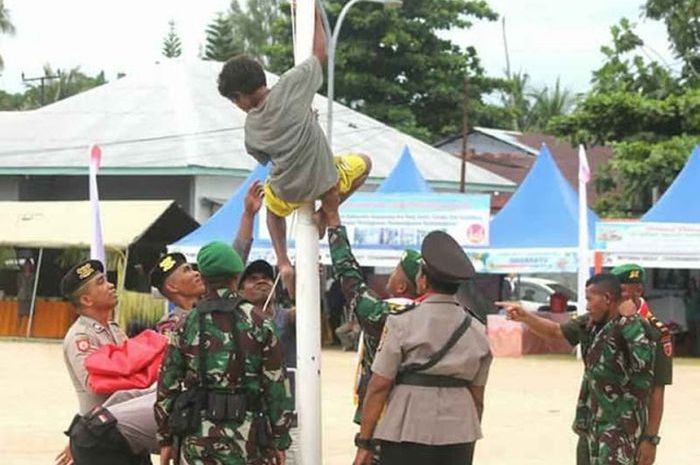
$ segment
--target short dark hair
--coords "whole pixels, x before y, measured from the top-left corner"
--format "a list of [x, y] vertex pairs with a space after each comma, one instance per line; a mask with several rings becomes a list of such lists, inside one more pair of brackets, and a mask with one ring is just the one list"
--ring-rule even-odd
[[590, 286], [594, 286], [603, 292], [611, 294], [615, 299], [620, 299], [622, 296], [622, 290], [620, 281], [618, 277], [610, 273], [601, 273], [593, 276], [587, 280], [586, 287]]
[[431, 289], [439, 293], [444, 294], [452, 295], [456, 294], [459, 288], [460, 283], [445, 282], [434, 278], [431, 274], [430, 270], [424, 265], [421, 265], [421, 272], [426, 278], [427, 282]]
[[266, 78], [264, 70], [261, 64], [246, 54], [241, 54], [229, 59], [224, 65], [218, 77], [218, 89], [220, 94], [224, 97], [233, 100], [236, 94], [250, 95], [254, 93], [257, 89], [266, 85]]

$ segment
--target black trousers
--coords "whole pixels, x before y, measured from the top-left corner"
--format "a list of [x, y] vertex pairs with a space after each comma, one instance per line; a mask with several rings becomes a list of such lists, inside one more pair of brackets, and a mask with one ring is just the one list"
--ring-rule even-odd
[[473, 460], [474, 443], [467, 443], [435, 446], [429, 445], [406, 442], [399, 443], [386, 441], [381, 441], [380, 461], [382, 465], [471, 465]]
[[107, 410], [100, 409], [82, 417], [76, 415], [67, 433], [70, 438], [70, 446], [75, 465], [151, 465], [150, 455], [146, 453], [137, 455], [133, 453], [128, 443], [116, 426], [116, 421]]

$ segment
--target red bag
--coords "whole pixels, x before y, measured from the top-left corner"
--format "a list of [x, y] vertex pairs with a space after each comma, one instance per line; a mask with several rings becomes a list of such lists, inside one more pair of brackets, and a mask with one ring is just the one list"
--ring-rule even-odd
[[167, 345], [167, 338], [151, 330], [147, 330], [119, 345], [109, 344], [101, 347], [87, 357], [85, 362], [85, 366], [88, 373], [88, 386], [95, 393], [108, 395], [120, 390], [139, 389], [148, 387], [157, 381], [158, 373]]

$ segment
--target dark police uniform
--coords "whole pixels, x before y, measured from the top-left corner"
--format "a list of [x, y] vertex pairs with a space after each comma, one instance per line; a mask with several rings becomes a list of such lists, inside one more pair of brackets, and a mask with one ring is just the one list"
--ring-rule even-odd
[[[384, 414], [374, 431], [374, 438], [380, 440], [382, 465], [398, 464], [470, 463], [474, 442], [482, 437], [478, 413], [468, 386], [485, 386], [492, 357], [484, 325], [456, 301], [455, 295], [433, 293], [422, 297], [414, 308], [388, 317], [372, 369], [373, 373], [395, 380]], [[474, 275], [474, 269], [460, 246], [447, 234], [433, 231], [424, 240], [422, 250], [424, 265], [429, 275], [437, 281], [447, 283], [457, 283], [465, 281]]]

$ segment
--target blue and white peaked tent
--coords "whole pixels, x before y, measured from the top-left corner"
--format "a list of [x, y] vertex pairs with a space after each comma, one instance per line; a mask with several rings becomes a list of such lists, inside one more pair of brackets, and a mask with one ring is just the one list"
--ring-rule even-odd
[[602, 253], [605, 266], [612, 266], [623, 263], [633, 262], [648, 268], [700, 269], [700, 204], [697, 200], [700, 196], [700, 145], [697, 145], [683, 168], [674, 181], [655, 205], [638, 221], [615, 221], [599, 222], [596, 233], [596, 248]]
[[[195, 230], [180, 239], [169, 247], [169, 251], [178, 251], [187, 255], [189, 260], [194, 261], [199, 248], [211, 241], [220, 240], [229, 243], [233, 243], [239, 228], [244, 208], [244, 199], [251, 184], [256, 181], [264, 181], [267, 177], [269, 170], [269, 164], [266, 166], [258, 165], [238, 188], [227, 202], [205, 223]], [[256, 218], [256, 230], [259, 222]]]
[[683, 168], [674, 181], [659, 200], [640, 220], [646, 222], [691, 223], [700, 223], [700, 202], [696, 201], [700, 198], [700, 145], [697, 145]]
[[[473, 249], [471, 255], [477, 262], [477, 268], [483, 272], [529, 273], [536, 272], [577, 272], [578, 230], [578, 195], [561, 173], [547, 147], [543, 145], [532, 168], [515, 193], [500, 212], [490, 221], [490, 244], [488, 249]], [[589, 245], [592, 249], [597, 216], [588, 208]]]
[[387, 177], [378, 188], [376, 192], [381, 193], [429, 193], [433, 191], [418, 169], [412, 156], [408, 146], [404, 146], [400, 159]]

